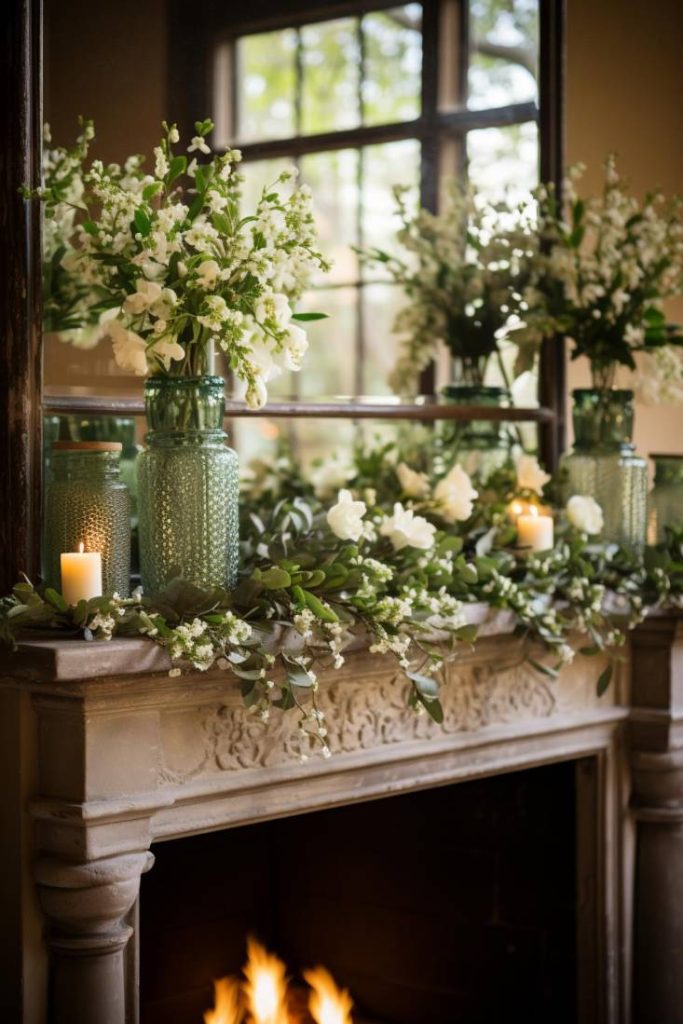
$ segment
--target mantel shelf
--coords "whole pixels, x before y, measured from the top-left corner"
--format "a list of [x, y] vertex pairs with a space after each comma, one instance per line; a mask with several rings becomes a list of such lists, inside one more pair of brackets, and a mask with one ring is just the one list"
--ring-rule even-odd
[[[73, 637], [56, 636], [47, 632], [26, 631], [19, 642], [17, 651], [7, 656], [2, 675], [41, 684], [55, 683], [66, 684], [114, 677], [147, 675], [157, 673], [167, 674], [173, 665], [167, 650], [146, 637], [115, 637], [109, 641], [88, 641]], [[514, 618], [510, 612], [494, 610], [484, 603], [473, 603], [464, 609], [466, 621], [479, 626], [479, 636], [486, 636], [510, 634], [514, 627]], [[352, 649], [362, 649], [365, 645], [360, 638]], [[188, 674], [199, 677], [204, 674], [194, 670]]]
[[[244, 402], [226, 401], [226, 419], [243, 418], [297, 418], [390, 419], [429, 422], [446, 420], [465, 421], [480, 420], [550, 423], [556, 418], [550, 408], [510, 407], [502, 408], [477, 405], [456, 405], [443, 403], [436, 396], [418, 396], [412, 401], [391, 398], [340, 396], [334, 396], [314, 401], [293, 399], [272, 401], [261, 410], [250, 410]], [[46, 395], [42, 401], [45, 414], [70, 414], [143, 416], [145, 411], [144, 401], [140, 398], [122, 396], [62, 395]]]

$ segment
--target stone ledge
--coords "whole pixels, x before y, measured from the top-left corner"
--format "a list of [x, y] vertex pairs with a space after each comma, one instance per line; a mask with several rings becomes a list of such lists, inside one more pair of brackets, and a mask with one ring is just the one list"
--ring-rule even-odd
[[[89, 641], [73, 638], [55, 637], [43, 633], [35, 638], [21, 638], [17, 651], [6, 653], [4, 663], [0, 662], [2, 677], [11, 680], [26, 680], [38, 683], [67, 683], [134, 675], [168, 673], [172, 663], [167, 651], [148, 638], [114, 638], [109, 641]], [[466, 622], [479, 625], [480, 636], [492, 636], [510, 634], [514, 628], [515, 618], [511, 612], [495, 610], [483, 603], [474, 603], [464, 608]]]

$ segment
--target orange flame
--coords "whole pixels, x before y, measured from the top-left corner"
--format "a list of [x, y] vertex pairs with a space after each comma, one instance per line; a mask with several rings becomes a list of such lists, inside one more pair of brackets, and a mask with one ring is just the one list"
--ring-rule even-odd
[[312, 990], [309, 1001], [309, 1011], [317, 1024], [352, 1024], [350, 1013], [353, 1005], [349, 992], [338, 988], [331, 975], [323, 966], [304, 972], [304, 977]]
[[248, 961], [244, 968], [246, 980], [244, 987], [251, 1015], [249, 1024], [289, 1024], [289, 1015], [287, 1009], [287, 983], [285, 966], [278, 958], [271, 954], [253, 939], [249, 939], [247, 945]]
[[227, 977], [215, 982], [215, 1006], [213, 1010], [207, 1011], [204, 1015], [204, 1024], [238, 1024], [242, 1021], [241, 988], [237, 979]]

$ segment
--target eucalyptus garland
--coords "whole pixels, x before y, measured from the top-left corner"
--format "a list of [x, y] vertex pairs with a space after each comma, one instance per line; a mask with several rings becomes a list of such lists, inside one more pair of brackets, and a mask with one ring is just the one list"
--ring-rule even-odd
[[[298, 713], [303, 758], [318, 744], [329, 755], [324, 717], [316, 700], [319, 672], [342, 667], [346, 649], [363, 644], [374, 654], [392, 654], [409, 684], [409, 703], [441, 722], [438, 673], [444, 662], [476, 643], [477, 628], [467, 621], [466, 606], [476, 601], [513, 612], [526, 659], [539, 671], [554, 678], [575, 653], [569, 638], [578, 633], [587, 638], [581, 654], [610, 653], [610, 665], [597, 679], [598, 693], [604, 692], [628, 630], [642, 620], [648, 608], [683, 605], [683, 530], [669, 530], [666, 543], [647, 549], [643, 558], [613, 545], [599, 544], [568, 522], [561, 523], [553, 550], [531, 555], [514, 547], [515, 531], [504, 511], [514, 482], [504, 471], [487, 483], [466, 522], [448, 522], [452, 506], [442, 485], [441, 497], [395, 500], [389, 513], [376, 488], [342, 489], [332, 506], [315, 497], [312, 484], [292, 474], [292, 460], [283, 459], [281, 479], [300, 493], [272, 499], [281, 484], [272, 480], [261, 513], [246, 513], [242, 525], [242, 574], [236, 590], [204, 589], [174, 578], [162, 593], [102, 596], [70, 608], [58, 591], [23, 581], [0, 604], [0, 639], [13, 646], [19, 633], [36, 628], [103, 642], [115, 636], [147, 636], [168, 650], [176, 676], [185, 668], [225, 670], [240, 679], [244, 702], [258, 718], [267, 721], [273, 707]], [[381, 479], [393, 498], [401, 497], [401, 485], [384, 473]], [[367, 465], [354, 468], [357, 484]]]

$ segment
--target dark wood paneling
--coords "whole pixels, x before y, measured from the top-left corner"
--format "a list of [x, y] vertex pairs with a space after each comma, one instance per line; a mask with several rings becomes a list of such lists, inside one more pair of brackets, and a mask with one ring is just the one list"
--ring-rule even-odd
[[41, 408], [42, 375], [41, 371], [40, 220], [36, 204], [25, 201], [18, 192], [23, 183], [37, 184], [39, 180], [41, 121], [41, 5], [39, 0], [8, 0], [5, 8], [0, 60], [1, 90], [0, 125], [0, 308], [3, 312], [3, 332], [0, 347], [0, 531], [0, 592], [6, 592], [22, 570], [35, 575], [39, 565], [40, 530]]
[[[564, 172], [565, 98], [565, 12], [566, 0], [540, 0], [540, 53], [539, 76], [540, 126], [540, 173], [542, 181], [554, 184], [560, 191]], [[541, 350], [539, 373], [539, 395], [541, 404], [552, 408], [556, 415], [555, 421], [543, 427], [540, 432], [540, 451], [544, 462], [550, 469], [555, 469], [566, 444], [566, 381], [564, 340], [560, 337], [546, 341]]]

